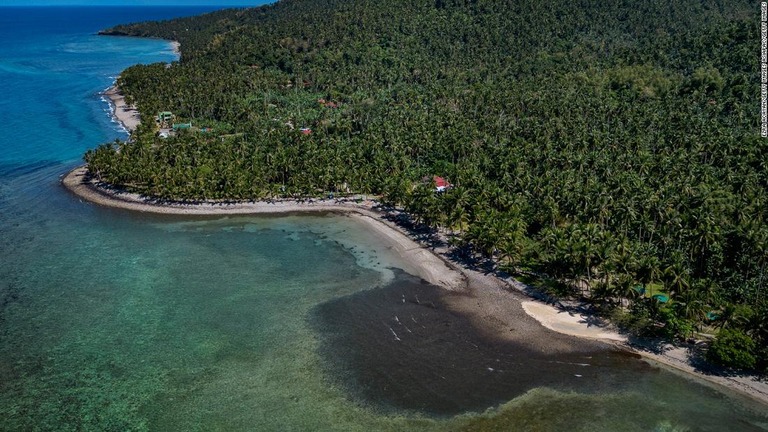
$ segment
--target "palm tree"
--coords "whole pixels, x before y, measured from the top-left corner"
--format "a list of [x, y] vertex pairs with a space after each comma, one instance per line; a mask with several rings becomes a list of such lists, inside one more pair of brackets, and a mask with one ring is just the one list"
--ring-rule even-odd
[[685, 293], [690, 286], [689, 270], [684, 261], [680, 252], [676, 252], [672, 255], [670, 264], [664, 269], [665, 286], [670, 294], [677, 295]]

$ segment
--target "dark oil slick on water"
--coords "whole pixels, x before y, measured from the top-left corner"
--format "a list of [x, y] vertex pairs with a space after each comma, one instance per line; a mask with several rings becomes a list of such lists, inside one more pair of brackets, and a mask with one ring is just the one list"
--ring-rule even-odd
[[[314, 309], [311, 321], [322, 337], [321, 347], [328, 375], [339, 383], [360, 403], [373, 405], [386, 411], [407, 410], [445, 416], [471, 411], [480, 412], [525, 394], [533, 389], [544, 387], [567, 393], [575, 392], [599, 399], [613, 393], [634, 392], [633, 386], [642, 386], [654, 381], [666, 381], [669, 386], [686, 385], [681, 378], [652, 367], [635, 355], [618, 350], [602, 343], [571, 339], [570, 353], [542, 352], [538, 345], [522, 339], [518, 342], [508, 342], [484, 336], [467, 318], [450, 310], [446, 300], [457, 295], [400, 272], [396, 280], [383, 288], [359, 292], [321, 304]], [[539, 337], [559, 340], [564, 337], [544, 330]], [[702, 386], [702, 392], [713, 393]]]
[[605, 344], [580, 341], [571, 354], [546, 354], [520, 343], [504, 342], [483, 337], [466, 317], [448, 310], [443, 300], [447, 291], [400, 272], [397, 279], [384, 288], [360, 292], [319, 305], [315, 311], [314, 325], [324, 337], [323, 351], [327, 357], [331, 374], [340, 376], [349, 390], [365, 400], [401, 409], [419, 411], [442, 415], [454, 415], [468, 410], [481, 411], [521, 395], [534, 388], [545, 386], [565, 391], [578, 390], [583, 391], [608, 386], [618, 373], [628, 375], [647, 372], [652, 368], [630, 355], [610, 348]]

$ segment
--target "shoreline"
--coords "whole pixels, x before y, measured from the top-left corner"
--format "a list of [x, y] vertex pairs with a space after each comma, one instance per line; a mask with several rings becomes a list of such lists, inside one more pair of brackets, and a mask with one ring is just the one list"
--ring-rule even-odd
[[510, 277], [502, 277], [465, 267], [453, 261], [448, 254], [451, 248], [446, 244], [429, 247], [416, 239], [400, 226], [386, 218], [387, 214], [375, 207], [375, 202], [367, 200], [361, 202], [326, 199], [300, 201], [290, 200], [239, 202], [178, 203], [157, 201], [132, 193], [112, 189], [91, 179], [85, 165], [72, 170], [62, 177], [61, 182], [69, 191], [88, 202], [107, 207], [154, 214], [223, 216], [230, 215], [278, 215], [301, 213], [335, 213], [353, 217], [370, 228], [396, 253], [400, 255], [408, 268], [403, 269], [456, 295], [452, 305], [461, 313], [465, 313], [490, 336], [504, 339], [517, 337], [508, 330], [517, 326], [521, 313], [534, 320], [542, 327], [556, 333], [587, 341], [600, 341], [622, 350], [637, 354], [652, 363], [664, 366], [768, 406], [768, 382], [760, 381], [752, 376], [734, 376], [707, 374], [691, 364], [692, 357], [689, 348], [666, 343], [658, 345], [653, 341], [631, 340], [609, 325], [586, 313], [576, 313], [558, 309], [530, 296], [527, 286]]
[[[100, 94], [106, 97], [110, 107], [111, 118], [121, 125], [124, 130], [129, 134], [135, 131], [141, 122], [139, 111], [135, 105], [127, 105], [124, 96], [118, 86], [116, 78], [113, 84]], [[177, 57], [176, 62], [181, 58], [181, 44], [177, 41], [170, 40], [170, 43], [173, 53]]]
[[245, 215], [276, 215], [298, 213], [328, 213], [349, 214], [376, 232], [377, 236], [390, 244], [392, 249], [403, 257], [406, 264], [412, 264], [406, 270], [435, 285], [442, 286], [450, 290], [461, 290], [466, 284], [465, 278], [459, 273], [444, 259], [420, 247], [391, 223], [382, 219], [381, 215], [374, 210], [372, 201], [365, 201], [361, 204], [331, 200], [316, 200], [310, 204], [284, 200], [269, 202], [187, 204], [182, 203], [162, 204], [145, 199], [136, 194], [106, 189], [88, 178], [87, 169], [84, 165], [72, 170], [61, 179], [62, 185], [75, 195], [89, 202], [107, 207], [139, 212], [170, 215], [198, 215], [202, 216]]
[[134, 105], [126, 105], [125, 96], [121, 93], [115, 81], [115, 83], [104, 91], [102, 95], [107, 97], [111, 108], [111, 117], [123, 127], [129, 134], [136, 130], [136, 129], [140, 123], [140, 115], [137, 109]]
[[595, 317], [587, 313], [576, 313], [555, 307], [545, 303], [530, 299], [522, 302], [523, 307], [529, 315], [535, 319], [543, 326], [559, 333], [585, 338], [595, 337], [621, 348], [637, 354], [650, 363], [665, 366], [669, 369], [707, 383], [717, 388], [723, 388], [747, 398], [768, 406], [768, 381], [760, 381], [755, 375], [734, 375], [706, 373], [692, 364], [693, 355], [690, 351], [695, 350], [696, 346], [682, 346], [667, 341], [631, 339], [620, 333], [609, 325], [604, 327], [605, 323], [593, 324]]
[[181, 45], [180, 42], [173, 40], [171, 40], [170, 43], [172, 47], [174, 54], [176, 54], [180, 59], [181, 53], [181, 48], [180, 50]]

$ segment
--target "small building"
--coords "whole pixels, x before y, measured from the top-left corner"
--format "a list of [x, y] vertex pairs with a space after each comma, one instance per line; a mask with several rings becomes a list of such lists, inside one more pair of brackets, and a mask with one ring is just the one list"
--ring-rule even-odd
[[175, 123], [172, 125], [172, 129], [176, 131], [181, 130], [187, 129], [191, 129], [192, 128], [192, 124], [190, 123]]
[[446, 180], [442, 177], [438, 176], [434, 176], [433, 181], [435, 185], [435, 190], [438, 192], [443, 192], [448, 189], [452, 187], [453, 185], [451, 184]]
[[300, 131], [303, 135], [308, 135], [312, 133], [312, 130], [309, 128], [301, 128]]
[[172, 112], [167, 111], [163, 111], [158, 113], [155, 120], [161, 127], [165, 127], [172, 122], [174, 117], [172, 113]]

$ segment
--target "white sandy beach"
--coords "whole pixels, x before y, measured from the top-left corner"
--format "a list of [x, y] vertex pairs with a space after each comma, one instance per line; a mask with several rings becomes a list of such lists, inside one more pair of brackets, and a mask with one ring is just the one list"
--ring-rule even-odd
[[116, 120], [123, 125], [126, 130], [130, 132], [134, 131], [140, 123], [140, 116], [138, 111], [135, 106], [126, 104], [125, 98], [116, 86], [112, 86], [104, 92], [104, 96], [108, 97], [114, 109], [113, 111], [113, 115]]
[[[568, 351], [570, 344], [559, 338], [542, 336], [542, 327], [557, 333], [583, 339], [600, 340], [639, 354], [646, 358], [738, 392], [768, 405], [768, 383], [759, 381], [753, 377], [731, 377], [710, 375], [700, 372], [692, 365], [686, 348], [669, 345], [660, 353], [636, 345], [630, 346], [626, 338], [606, 323], [599, 323], [591, 316], [568, 313], [524, 295], [521, 283], [512, 279], [503, 280], [493, 275], [465, 268], [451, 261], [448, 256], [449, 246], [430, 248], [415, 241], [399, 226], [384, 218], [385, 214], [376, 208], [373, 201], [314, 200], [302, 202], [291, 200], [278, 200], [270, 202], [206, 203], [193, 204], [158, 202], [130, 193], [109, 189], [92, 180], [84, 166], [71, 171], [63, 177], [62, 184], [80, 198], [99, 205], [133, 211], [163, 214], [190, 215], [271, 215], [297, 213], [337, 213], [351, 216], [367, 226], [393, 251], [403, 258], [404, 270], [429, 282], [457, 293], [451, 300], [451, 307], [458, 312], [463, 313], [476, 323], [478, 328], [490, 336], [510, 340], [525, 340], [532, 346], [548, 352]], [[525, 317], [531, 317], [541, 325], [533, 326]]]
[[584, 314], [568, 312], [537, 301], [523, 301], [522, 305], [526, 312], [546, 327], [557, 332], [578, 337], [615, 341], [619, 346], [628, 347], [645, 358], [655, 362], [695, 376], [708, 382], [723, 386], [746, 395], [768, 405], [768, 383], [751, 376], [728, 376], [714, 375], [703, 373], [691, 364], [691, 355], [688, 347], [667, 343], [654, 347], [651, 340], [646, 344], [636, 340], [631, 347], [627, 337], [619, 333], [609, 325], [605, 327], [594, 325], [594, 317]]
[[[108, 98], [113, 108], [113, 116], [128, 132], [132, 132], [137, 128], [140, 123], [140, 114], [135, 106], [126, 104], [125, 97], [115, 83], [102, 93]], [[181, 56], [180, 43], [176, 41], [170, 41], [173, 51], [177, 56]]]
[[181, 44], [177, 41], [173, 41], [169, 42], [171, 43], [173, 51], [175, 54], [180, 56], [181, 54], [181, 49], [180, 51]]
[[626, 342], [627, 338], [602, 326], [593, 325], [589, 323], [589, 318], [575, 313], [564, 311], [543, 303], [536, 301], [524, 301], [522, 304], [523, 309], [531, 316], [535, 318], [544, 326], [549, 329], [560, 333], [578, 337]]
[[146, 201], [136, 194], [108, 191], [87, 180], [87, 171], [85, 167], [80, 167], [68, 173], [61, 182], [70, 190], [83, 199], [101, 205], [134, 211], [167, 214], [190, 215], [231, 215], [304, 213], [308, 212], [325, 213], [334, 212], [350, 215], [376, 232], [378, 237], [403, 258], [406, 266], [405, 270], [433, 284], [452, 289], [461, 289], [465, 284], [463, 274], [451, 270], [444, 260], [423, 248], [400, 231], [394, 228], [394, 224], [382, 219], [378, 213], [372, 209], [372, 201], [367, 201], [359, 204], [352, 202], [341, 202], [334, 200], [319, 200], [303, 203], [289, 201], [199, 204], [157, 204]]

